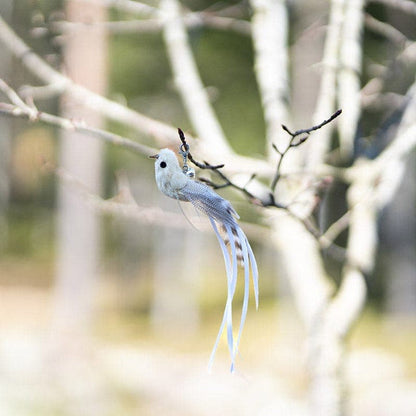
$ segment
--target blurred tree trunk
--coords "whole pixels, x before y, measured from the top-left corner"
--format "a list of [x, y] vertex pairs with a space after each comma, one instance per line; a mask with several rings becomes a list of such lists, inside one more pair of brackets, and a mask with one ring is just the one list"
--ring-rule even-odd
[[386, 272], [387, 282], [387, 292], [386, 296], [388, 309], [393, 318], [396, 315], [416, 315], [416, 260], [415, 256], [416, 238], [416, 188], [414, 180], [416, 176], [416, 161], [414, 157], [407, 164], [407, 173], [404, 175], [402, 184], [397, 191], [397, 196], [387, 208], [381, 225], [386, 238], [382, 239], [389, 244], [385, 244], [387, 252]]
[[[99, 219], [77, 192], [60, 183], [59, 187], [58, 214], [58, 240], [55, 320], [58, 328], [62, 330], [77, 331], [87, 330], [92, 318], [96, 276], [99, 263], [99, 252], [100, 238]], [[78, 28], [66, 38], [64, 53], [64, 70], [71, 79], [97, 93], [105, 95], [107, 74], [106, 63], [106, 34], [101, 30], [85, 30]], [[93, 193], [99, 194], [101, 189], [102, 176], [103, 146], [99, 140], [87, 140], [80, 134], [68, 131], [62, 131], [62, 139], [60, 148], [59, 165], [86, 184]], [[74, 1], [66, 1], [66, 16], [69, 21], [82, 22], [106, 21], [106, 9], [97, 3], [86, 3]], [[69, 119], [83, 120], [90, 125], [99, 127], [102, 123], [102, 117], [81, 104], [67, 94], [62, 99], [62, 114]]]
[[[402, 182], [390, 204], [386, 208], [381, 224], [381, 231], [386, 238], [383, 238], [386, 257], [385, 269], [386, 285], [386, 303], [387, 309], [393, 319], [397, 317], [403, 317], [407, 315], [416, 315], [416, 259], [415, 255], [416, 241], [416, 186], [415, 182], [416, 172], [416, 157], [415, 152], [406, 164], [406, 174], [403, 175]], [[404, 34], [414, 32], [414, 19], [405, 19], [392, 8], [387, 8], [386, 12], [388, 20], [394, 27], [401, 26]], [[402, 75], [405, 80], [406, 72]], [[402, 69], [406, 71], [406, 66]]]
[[[0, 145], [0, 250], [7, 242], [7, 236], [8, 232], [6, 214], [9, 198], [10, 187], [9, 178], [10, 155], [11, 149], [11, 132], [12, 120], [5, 117], [0, 117], [0, 132], [1, 136]], [[0, 77], [7, 80], [10, 76], [11, 72], [11, 54], [7, 48], [1, 47], [0, 50]], [[3, 0], [0, 4], [0, 15], [7, 21], [11, 20], [12, 12], [12, 8], [13, 4], [12, 0]]]

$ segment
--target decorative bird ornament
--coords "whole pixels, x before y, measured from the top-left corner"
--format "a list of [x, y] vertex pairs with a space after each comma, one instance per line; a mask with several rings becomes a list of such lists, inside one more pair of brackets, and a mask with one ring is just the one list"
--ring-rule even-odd
[[[207, 215], [218, 239], [224, 259], [227, 277], [227, 299], [222, 322], [210, 357], [208, 368], [211, 369], [216, 351], [225, 326], [227, 327], [227, 337], [231, 360], [231, 372], [234, 371], [235, 358], [238, 351], [239, 344], [247, 313], [249, 297], [249, 283], [250, 269], [252, 277], [254, 289], [256, 308], [258, 307], [258, 270], [256, 260], [247, 238], [237, 221], [239, 216], [230, 203], [205, 184], [194, 179], [192, 172], [186, 164], [186, 159], [184, 155], [184, 168], [181, 168], [174, 152], [169, 149], [162, 149], [159, 153], [150, 157], [155, 159], [155, 175], [158, 189], [167, 196], [176, 200], [190, 202], [199, 211]], [[244, 268], [244, 295], [239, 330], [236, 342], [234, 345], [232, 315], [232, 303], [236, 287], [239, 262]], [[221, 236], [220, 229], [225, 236]]]

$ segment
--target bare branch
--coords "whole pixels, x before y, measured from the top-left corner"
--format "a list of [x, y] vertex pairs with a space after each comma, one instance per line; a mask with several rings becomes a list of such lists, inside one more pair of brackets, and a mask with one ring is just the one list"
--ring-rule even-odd
[[147, 17], [153, 16], [158, 14], [158, 9], [145, 3], [134, 0], [79, 0], [77, 1], [88, 3], [99, 3], [101, 6], [112, 7], [128, 13], [135, 14], [142, 16]]
[[[272, 145], [274, 150], [278, 153], [279, 159], [276, 167], [276, 171], [270, 186], [272, 193], [274, 193], [276, 187], [278, 182], [281, 177], [281, 168], [283, 160], [291, 148], [297, 147], [306, 141], [311, 133], [315, 131], [320, 129], [331, 122], [336, 118], [342, 113], [341, 108], [334, 113], [330, 117], [319, 124], [306, 129], [302, 129], [292, 132], [284, 125], [282, 125], [283, 130], [287, 132], [291, 136], [290, 140], [283, 151], [279, 150], [275, 144]], [[300, 138], [297, 137], [302, 135], [306, 135]]]
[[178, 133], [184, 149], [187, 152], [187, 156], [190, 161], [196, 166], [201, 169], [203, 169], [216, 170], [221, 168], [224, 167], [224, 164], [216, 165], [212, 165], [206, 162], [202, 163], [195, 160], [189, 150], [190, 147], [186, 140], [185, 136], [183, 132], [179, 127], [178, 129]]
[[345, 6], [340, 47], [340, 66], [338, 69], [338, 82], [337, 95], [338, 105], [346, 110], [344, 115], [338, 124], [340, 151], [341, 156], [345, 159], [349, 159], [352, 156], [354, 141], [361, 113], [361, 82], [360, 78], [362, 65], [362, 46], [363, 20], [365, 0], [349, 0], [345, 2]]
[[286, 126], [282, 125], [282, 128], [290, 135], [294, 138], [300, 135], [305, 134], [309, 135], [312, 132], [322, 128], [323, 127], [328, 124], [336, 118], [342, 113], [342, 109], [338, 109], [337, 111], [333, 113], [330, 117], [319, 124], [311, 127], [310, 128], [302, 129], [296, 131], [292, 133]]
[[190, 46], [188, 42], [187, 35], [182, 16], [180, 14], [180, 7], [177, 0], [163, 0], [160, 5], [162, 14], [164, 17], [164, 37], [172, 70], [176, 85], [191, 121], [198, 135], [202, 140], [203, 153], [207, 155], [211, 154], [213, 148], [217, 154], [226, 155], [233, 152], [227, 141], [224, 133], [212, 108], [206, 91], [200, 78], [199, 74]]
[[[71, 22], [62, 20], [60, 21], [55, 20], [48, 23], [44, 26], [38, 27], [36, 33], [36, 37], [42, 37], [48, 34], [57, 35], [65, 35], [70, 34], [78, 30], [100, 30], [104, 29], [109, 32], [115, 34], [128, 34], [157, 33], [161, 32], [163, 28], [163, 21], [160, 16], [153, 16], [145, 19], [134, 19], [118, 21], [98, 22]], [[184, 23], [188, 30], [204, 27], [222, 31], [231, 31], [246, 36], [251, 36], [251, 27], [250, 22], [228, 17], [217, 16], [211, 13], [203, 12], [189, 12], [183, 15]]]
[[[177, 133], [176, 129], [164, 123], [141, 114], [123, 105], [94, 93], [85, 88], [78, 85], [55, 70], [31, 50], [10, 28], [0, 15], [0, 41], [29, 71], [48, 85], [53, 86], [54, 92], [60, 91], [69, 93], [83, 104], [112, 120], [125, 124], [155, 139], [160, 147], [177, 141]], [[247, 169], [255, 171], [260, 175], [268, 175], [273, 170], [265, 161], [233, 154], [226, 141], [221, 147], [222, 137], [210, 135], [211, 142], [204, 140], [200, 141], [201, 152], [211, 158], [218, 156], [219, 149], [228, 148], [231, 152], [227, 163], [228, 171], [240, 172], [242, 165]], [[193, 138], [188, 135], [188, 139]]]
[[6, 93], [13, 104], [0, 103], [0, 114], [15, 117], [24, 118], [31, 122], [42, 122], [49, 125], [58, 127], [65, 130], [77, 131], [100, 139], [110, 144], [134, 151], [134, 152], [148, 156], [155, 153], [156, 149], [138, 143], [116, 134], [106, 131], [88, 126], [84, 122], [69, 119], [38, 111], [38, 110], [29, 106], [20, 98], [16, 92], [12, 89], [0, 78], [0, 90]]
[[408, 101], [406, 108], [399, 126], [397, 132], [395, 139], [387, 146], [373, 162], [375, 171], [378, 175], [376, 178], [378, 182], [377, 190], [379, 207], [383, 207], [385, 204], [389, 203], [394, 196], [404, 174], [406, 161], [412, 151], [416, 146], [416, 80], [406, 94]]
[[[293, 204], [284, 205], [277, 202], [272, 191], [268, 194], [267, 199], [258, 197], [248, 190], [247, 186], [255, 179], [256, 175], [252, 174], [244, 186], [241, 186], [232, 181], [229, 177], [220, 170], [224, 165], [220, 165], [214, 166], [207, 163], [202, 163], [195, 161], [190, 152], [190, 147], [186, 140], [185, 136], [182, 130], [178, 127], [178, 133], [182, 143], [181, 147], [181, 151], [185, 153], [187, 158], [199, 168], [211, 170], [223, 181], [219, 184], [209, 179], [199, 176], [199, 180], [217, 190], [229, 187], [234, 189], [242, 193], [246, 197], [255, 205], [265, 208], [276, 208], [284, 210], [288, 215], [301, 223], [305, 228], [319, 243], [322, 249], [326, 249], [329, 254], [339, 260], [344, 258], [344, 250], [338, 247], [331, 241], [327, 238], [322, 238], [318, 229], [309, 218], [301, 218], [293, 212], [290, 206]], [[292, 137], [291, 142], [300, 134], [307, 134], [306, 139], [310, 133], [324, 126], [341, 114], [341, 110], [339, 110], [328, 119], [316, 126], [306, 129], [299, 130], [294, 133], [290, 132], [289, 128], [282, 126]], [[281, 154], [283, 158], [288, 149], [295, 147], [307, 139], [294, 143], [289, 143], [288, 147], [285, 152]]]
[[129, 34], [152, 33], [159, 33], [162, 29], [163, 25], [159, 18], [150, 18], [145, 20], [141, 19], [130, 20], [87, 23], [63, 21], [54, 21], [48, 24], [48, 29], [51, 34], [62, 34], [66, 35], [75, 32], [80, 29], [85, 30], [100, 30], [104, 29], [109, 32], [116, 34]]
[[229, 187], [233, 188], [242, 193], [255, 205], [265, 207], [266, 202], [263, 201], [259, 198], [255, 196], [247, 190], [246, 185], [242, 187], [236, 184], [229, 179], [224, 173], [219, 170], [215, 170], [215, 173], [223, 180], [223, 184], [217, 184], [206, 178], [198, 178], [203, 182], [209, 185], [215, 189], [220, 189], [224, 188]]
[[348, 228], [350, 219], [351, 212], [347, 211], [346, 213], [328, 227], [328, 228], [319, 238], [322, 248], [326, 248], [332, 245], [335, 240], [344, 230]]
[[[404, 44], [404, 49], [393, 59], [389, 63], [382, 71], [380, 75], [371, 79], [362, 89], [361, 92], [363, 105], [369, 106], [370, 105], [382, 105], [385, 100], [383, 100], [382, 92], [388, 79], [395, 69], [400, 65], [407, 66], [416, 64], [416, 42], [408, 42]], [[399, 102], [399, 97], [397, 94], [392, 97], [392, 93], [388, 93], [387, 98], [394, 98], [394, 102]]]
[[281, 144], [282, 136], [280, 127], [282, 120], [288, 120], [288, 111], [287, 107], [288, 99], [288, 39], [288, 19], [286, 2], [282, 0], [251, 0], [250, 4], [253, 9], [252, 32], [255, 55], [255, 72], [260, 92], [266, 125], [267, 155], [272, 156], [272, 143]]
[[[324, 53], [322, 60], [322, 75], [319, 93], [318, 94], [317, 105], [312, 119], [314, 124], [317, 123], [329, 114], [333, 113], [336, 107], [336, 83], [337, 71], [339, 63], [339, 51], [341, 39], [341, 33], [344, 15], [344, 8], [346, 0], [331, 0], [329, 21], [325, 40]], [[320, 131], [313, 146], [309, 148], [306, 161], [308, 169], [313, 169], [318, 165], [323, 163], [329, 149], [333, 127], [329, 125], [329, 128]]]
[[28, 106], [10, 86], [2, 79], [0, 79], [0, 90], [9, 98], [10, 102], [15, 105], [15, 109], [19, 109], [26, 114], [28, 118], [32, 121], [36, 119], [38, 113], [37, 109], [32, 107]]
[[110, 119], [123, 123], [156, 139], [161, 143], [165, 144], [169, 140], [173, 141], [176, 137], [176, 130], [173, 128], [159, 121], [147, 117], [116, 102], [112, 101], [92, 92], [85, 88], [76, 84], [68, 78], [56, 71], [30, 49], [10, 28], [0, 15], [0, 41], [28, 69], [32, 73], [48, 85], [52, 85], [62, 92], [67, 92], [71, 94], [82, 103]]
[[369, 0], [369, 2], [378, 3], [386, 5], [386, 6], [394, 8], [403, 12], [407, 14], [412, 14], [416, 15], [416, 3], [410, 0]]
[[[251, 25], [249, 21], [233, 18], [214, 15], [210, 13], [204, 12], [196, 12], [194, 13], [185, 15], [184, 20], [187, 27], [197, 27], [201, 26], [206, 27], [213, 29], [227, 31], [232, 31], [239, 34], [247, 36], [251, 36]], [[195, 26], [191, 25], [194, 20], [196, 20]]]
[[325, 318], [327, 326], [340, 337], [344, 337], [358, 317], [364, 305], [366, 293], [365, 275], [372, 272], [374, 265], [376, 248], [378, 243], [377, 232], [377, 214], [393, 197], [404, 171], [405, 159], [416, 146], [416, 126], [415, 122], [416, 110], [416, 82], [408, 90], [409, 102], [399, 127], [396, 139], [373, 161], [366, 161], [358, 160], [351, 169], [355, 170], [352, 184], [348, 191], [347, 197], [349, 208], [349, 234], [346, 255], [346, 262], [340, 289], [330, 304]]
[[365, 16], [365, 26], [372, 31], [385, 37], [394, 43], [401, 47], [405, 45], [409, 40], [404, 34], [397, 29], [391, 25], [385, 22], [383, 22], [366, 13]]
[[49, 164], [45, 167], [51, 172], [58, 176], [65, 184], [81, 195], [86, 204], [92, 208], [103, 214], [107, 214], [134, 219], [142, 223], [155, 224], [163, 226], [178, 228], [183, 228], [187, 226], [187, 222], [183, 215], [168, 212], [158, 207], [150, 207], [140, 206], [133, 202], [127, 203], [118, 201], [117, 197], [106, 200], [91, 192], [84, 183], [64, 169]]
[[[181, 229], [188, 227], [189, 223], [183, 215], [170, 212], [154, 206], [150, 207], [138, 205], [131, 195], [127, 178], [123, 178], [123, 186], [127, 186], [128, 190], [119, 188], [117, 193], [113, 198], [105, 199], [91, 192], [87, 186], [80, 180], [64, 169], [60, 167], [55, 166], [51, 163], [45, 162], [45, 170], [56, 175], [68, 186], [76, 192], [80, 194], [87, 205], [98, 212], [102, 214], [132, 219], [141, 223]], [[262, 242], [267, 238], [268, 230], [265, 226], [249, 223], [241, 223], [249, 237]], [[211, 228], [209, 224], [199, 224], [198, 229], [205, 232], [211, 232]], [[198, 217], [189, 219], [197, 223]], [[123, 197], [126, 192], [127, 190], [128, 198]]]

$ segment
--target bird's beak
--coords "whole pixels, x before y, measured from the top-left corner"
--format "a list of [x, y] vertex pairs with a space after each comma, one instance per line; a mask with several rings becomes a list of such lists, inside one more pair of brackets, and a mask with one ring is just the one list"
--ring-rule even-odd
[[148, 156], [148, 158], [154, 159], [158, 159], [159, 158], [159, 154], [155, 154], [155, 155]]

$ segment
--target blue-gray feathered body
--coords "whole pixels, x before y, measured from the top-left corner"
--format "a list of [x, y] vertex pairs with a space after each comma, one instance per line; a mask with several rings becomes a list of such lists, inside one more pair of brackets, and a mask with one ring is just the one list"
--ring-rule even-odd
[[235, 218], [240, 218], [230, 203], [219, 195], [205, 184], [191, 179], [189, 179], [184, 187], [178, 191], [179, 200], [189, 201], [199, 210], [208, 216], [221, 223], [222, 224], [228, 224], [232, 226], [238, 225]]

